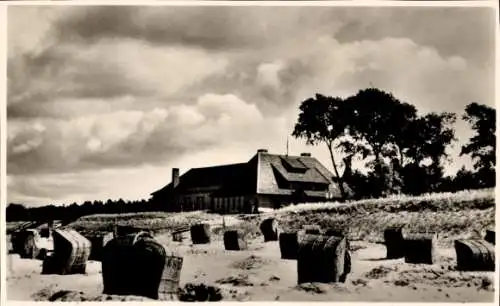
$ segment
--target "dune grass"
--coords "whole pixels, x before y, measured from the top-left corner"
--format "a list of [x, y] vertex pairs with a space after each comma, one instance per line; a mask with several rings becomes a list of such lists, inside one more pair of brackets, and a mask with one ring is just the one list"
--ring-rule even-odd
[[495, 221], [495, 200], [493, 188], [484, 190], [464, 191], [453, 193], [443, 193], [427, 194], [419, 196], [394, 196], [378, 199], [369, 199], [344, 203], [307, 203], [285, 207], [270, 213], [263, 214], [256, 219], [248, 220], [243, 228], [247, 232], [258, 232], [259, 221], [271, 216], [277, 219], [282, 229], [286, 231], [300, 229], [305, 225], [316, 224], [325, 229], [331, 228], [340, 229], [347, 233], [350, 240], [362, 240], [372, 242], [383, 242], [383, 232], [386, 227], [403, 225], [412, 230], [434, 232], [438, 233], [438, 241], [440, 245], [451, 246], [454, 239], [471, 238], [483, 238], [485, 228], [494, 227]]
[[425, 210], [436, 211], [460, 211], [470, 209], [486, 209], [495, 206], [495, 196], [494, 189], [484, 189], [480, 190], [469, 190], [452, 193], [438, 193], [426, 194], [418, 196], [394, 195], [385, 198], [367, 199], [356, 201], [350, 201], [342, 203], [337, 202], [321, 203], [304, 203], [297, 205], [293, 205], [282, 208], [277, 212], [288, 212], [297, 213], [304, 212], [308, 213], [313, 212], [328, 212], [341, 214], [346, 213], [350, 214], [354, 210], [361, 213], [383, 211], [389, 212], [408, 211], [421, 211]]
[[307, 224], [317, 224], [325, 228], [342, 228], [348, 233], [351, 240], [365, 240], [373, 242], [383, 242], [383, 230], [390, 226], [404, 225], [416, 231], [430, 231], [438, 233], [440, 243], [449, 246], [454, 239], [463, 238], [479, 238], [483, 236], [485, 227], [495, 226], [495, 206], [494, 189], [473, 191], [463, 191], [455, 193], [444, 193], [428, 194], [416, 197], [404, 196], [396, 196], [380, 199], [371, 199], [347, 203], [331, 203], [307, 204], [287, 207], [278, 211], [275, 215], [284, 229], [298, 229]]
[[[351, 240], [365, 240], [373, 242], [383, 242], [383, 229], [389, 226], [404, 225], [419, 231], [437, 231], [441, 244], [449, 245], [454, 239], [482, 237], [484, 229], [495, 224], [495, 198], [493, 188], [484, 190], [464, 191], [453, 193], [443, 193], [427, 194], [419, 196], [394, 196], [378, 199], [369, 199], [344, 203], [307, 203], [289, 206], [266, 214], [242, 216], [240, 224], [231, 224], [227, 229], [240, 229], [252, 236], [260, 235], [259, 224], [263, 218], [272, 216], [278, 220], [282, 228], [286, 230], [300, 229], [303, 225], [312, 224], [317, 224], [324, 228], [341, 228], [348, 233]], [[90, 215], [81, 218], [69, 225], [77, 230], [111, 231], [114, 224], [131, 226], [141, 229], [159, 232], [168, 231], [181, 226], [188, 226], [201, 222], [221, 222], [222, 216], [198, 211], [179, 213], [153, 212], [139, 213]], [[216, 235], [222, 235], [222, 229], [213, 229]]]
[[351, 240], [364, 240], [372, 242], [383, 242], [383, 230], [389, 226], [402, 225], [406, 225], [411, 229], [417, 231], [426, 231], [438, 233], [439, 240], [444, 244], [449, 245], [454, 239], [463, 238], [482, 238], [484, 228], [494, 225], [495, 211], [492, 207], [485, 210], [480, 210], [476, 209], [472, 210], [456, 212], [431, 212], [427, 211], [421, 212], [399, 212], [395, 213], [381, 212], [362, 214], [353, 213], [351, 214], [332, 214], [327, 212], [312, 214], [290, 215], [280, 215], [278, 219], [281, 225], [285, 230], [298, 229], [307, 224], [317, 224], [324, 228], [341, 228], [346, 232]]
[[201, 222], [207, 222], [215, 220], [221, 220], [220, 216], [200, 211], [193, 212], [177, 213], [155, 212], [132, 213], [120, 214], [100, 214], [85, 216], [68, 225], [76, 230], [95, 231], [112, 231], [115, 224], [121, 226], [131, 226], [138, 229], [145, 230], [149, 230], [157, 233], [174, 229], [183, 226], [189, 226]]

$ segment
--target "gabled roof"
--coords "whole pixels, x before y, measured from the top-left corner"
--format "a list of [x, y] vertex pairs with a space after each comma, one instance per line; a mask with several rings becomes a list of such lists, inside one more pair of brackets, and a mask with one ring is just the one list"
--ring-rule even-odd
[[[313, 183], [329, 185], [333, 183], [331, 179], [332, 175], [316, 158], [308, 156], [294, 156], [278, 155], [266, 153], [258, 153], [257, 157], [259, 161], [258, 176], [257, 192], [264, 194], [280, 194], [275, 172], [278, 172], [287, 182], [306, 183]], [[290, 171], [287, 167], [288, 164], [297, 165], [303, 165], [302, 171]]]
[[[290, 183], [305, 183], [324, 184], [327, 189], [340, 197], [340, 193], [337, 185], [332, 181], [333, 174], [319, 162], [316, 158], [309, 156], [293, 156], [270, 154], [266, 152], [259, 152], [246, 163], [242, 163], [200, 168], [195, 168], [190, 170], [180, 177], [179, 184], [176, 189], [179, 192], [186, 192], [190, 190], [211, 191], [218, 193], [239, 195], [256, 193], [261, 194], [289, 195], [294, 191], [289, 189], [281, 188], [278, 183], [280, 179]], [[172, 191], [172, 183], [151, 194], [167, 193]], [[313, 192], [316, 196], [320, 196], [325, 193], [321, 191], [306, 191], [309, 193]]]

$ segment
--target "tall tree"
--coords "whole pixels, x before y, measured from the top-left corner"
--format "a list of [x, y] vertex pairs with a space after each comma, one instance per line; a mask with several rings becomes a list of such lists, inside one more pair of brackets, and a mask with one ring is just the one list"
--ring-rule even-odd
[[[380, 188], [384, 189], [377, 192], [381, 195], [400, 192], [404, 185], [411, 182], [405, 179], [412, 170], [418, 170], [427, 185], [421, 185], [434, 189], [438, 186], [443, 172], [442, 161], [448, 157], [446, 149], [455, 139], [453, 125], [456, 119], [455, 113], [434, 113], [418, 116], [415, 106], [401, 101], [396, 98], [390, 93], [374, 88], [369, 88], [360, 91], [346, 100], [345, 105], [349, 110], [344, 112], [350, 115], [346, 126], [347, 134], [352, 137], [343, 141], [339, 145], [346, 154], [358, 154], [364, 159], [371, 156], [374, 160], [367, 164], [374, 172], [369, 178], [375, 181], [373, 190]], [[417, 190], [425, 190], [424, 186]], [[422, 163], [427, 161], [425, 168]]]
[[338, 148], [351, 159], [355, 156], [365, 161], [370, 156], [367, 165], [370, 171], [367, 176], [355, 175], [356, 181], [365, 185], [365, 180], [371, 181], [370, 194], [376, 196], [400, 192], [406, 183], [411, 183], [411, 171], [418, 171], [422, 184], [411, 192], [426, 192], [439, 187], [443, 174], [442, 161], [447, 158], [446, 149], [455, 138], [453, 125], [456, 119], [455, 113], [432, 113], [421, 116], [418, 115], [415, 106], [398, 100], [392, 94], [376, 88], [367, 88], [359, 91], [354, 95], [346, 99], [335, 98], [318, 95], [303, 102], [300, 108], [300, 114], [293, 135], [307, 139], [308, 144], [326, 143], [330, 153], [335, 173], [341, 184], [347, 179], [339, 176], [333, 152]]
[[[445, 113], [430, 113], [422, 116], [415, 120], [411, 127], [408, 131], [407, 136], [402, 139], [406, 144], [407, 149], [406, 154], [407, 164], [403, 167], [406, 190], [411, 190], [411, 193], [429, 192], [439, 190], [441, 184], [443, 179], [444, 171], [443, 163], [448, 160], [449, 156], [446, 150], [451, 143], [456, 140], [455, 136], [454, 125], [456, 118], [456, 114], [443, 112]], [[414, 180], [418, 177], [417, 181]]]
[[469, 123], [476, 134], [471, 138], [467, 144], [462, 147], [460, 155], [470, 155], [474, 161], [474, 168], [477, 172], [480, 183], [486, 187], [491, 187], [495, 185], [496, 131], [496, 110], [493, 108], [473, 102], [466, 106], [465, 113], [462, 118]]
[[[370, 178], [374, 185], [373, 190], [380, 189], [376, 194], [380, 195], [399, 192], [401, 183], [398, 172], [400, 167], [404, 162], [404, 155], [410, 146], [406, 140], [409, 130], [417, 117], [417, 111], [414, 106], [400, 101], [390, 93], [374, 88], [367, 88], [360, 91], [346, 100], [347, 113], [351, 115], [347, 127], [347, 132], [351, 137], [340, 144], [341, 149], [348, 154], [358, 154], [364, 159], [371, 156], [374, 160], [367, 165], [375, 172]], [[391, 170], [394, 160], [398, 158], [397, 169]], [[389, 158], [391, 162], [386, 162], [383, 158]]]
[[406, 134], [401, 140], [405, 142], [404, 146], [407, 147], [407, 157], [410, 162], [419, 164], [428, 158], [434, 165], [439, 165], [442, 160], [449, 157], [445, 149], [456, 139], [453, 126], [456, 120], [456, 115], [452, 113], [444, 113], [430, 113], [416, 119]]
[[406, 136], [404, 133], [408, 127], [417, 117], [417, 111], [414, 106], [400, 101], [391, 94], [375, 88], [369, 88], [360, 91], [355, 95], [348, 98], [346, 104], [352, 117], [347, 127], [350, 135], [358, 142], [364, 143], [363, 147], [366, 148], [367, 146], [376, 159], [396, 156], [401, 159], [405, 148], [401, 146], [406, 143], [400, 140]]
[[343, 198], [346, 196], [342, 179], [339, 173], [334, 154], [335, 142], [341, 138], [344, 134], [348, 117], [346, 112], [347, 108], [344, 105], [344, 100], [337, 97], [329, 97], [318, 94], [314, 98], [310, 98], [302, 102], [299, 108], [300, 110], [299, 116], [292, 135], [296, 138], [301, 138], [306, 139], [307, 144], [314, 145], [324, 143], [329, 151], [333, 167], [340, 191]]

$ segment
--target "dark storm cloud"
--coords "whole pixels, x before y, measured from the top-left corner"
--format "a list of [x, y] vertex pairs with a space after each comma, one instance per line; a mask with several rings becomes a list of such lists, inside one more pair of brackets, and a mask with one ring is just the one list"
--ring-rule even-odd
[[[150, 48], [172, 46], [183, 48], [195, 47], [206, 52], [207, 56], [237, 54], [230, 59], [228, 69], [186, 85], [191, 88], [218, 92], [241, 92], [246, 98], [257, 102], [266, 112], [290, 104], [301, 82], [315, 77], [316, 71], [302, 58], [290, 59], [289, 63], [279, 72], [282, 88], [278, 90], [265, 86], [255, 86], [256, 67], [264, 62], [271, 62], [301, 50], [314, 42], [311, 38], [327, 36], [337, 40], [340, 44], [361, 42], [365, 40], [375, 41], [391, 37], [409, 39], [422, 46], [434, 48], [443, 56], [461, 56], [468, 61], [474, 61], [477, 66], [486, 67], [485, 72], [491, 78], [494, 71], [491, 64], [493, 60], [491, 10], [484, 8], [476, 8], [354, 7], [301, 7], [125, 7], [74, 7], [59, 14], [46, 34], [49, 46], [44, 49], [17, 55], [9, 61], [8, 75], [9, 79], [9, 117], [32, 117], [37, 114], [59, 116], [59, 112], [52, 106], [54, 98], [70, 100], [74, 98], [92, 99], [96, 98], [113, 99], [129, 96], [144, 98], [158, 96], [159, 87], [149, 86], [148, 82], [138, 79], [122, 61], [115, 61], [112, 57], [113, 53], [121, 53], [126, 46], [111, 47], [112, 43], [134, 40], [140, 45]], [[147, 55], [137, 51], [129, 64], [140, 66]], [[291, 43], [289, 49], [282, 48], [282, 53], [268, 54], [267, 50]], [[372, 79], [392, 77], [374, 72]], [[159, 99], [167, 99], [166, 95], [160, 95]], [[89, 56], [77, 56], [82, 52]], [[89, 49], [98, 51], [85, 53]], [[241, 79], [237, 74], [245, 74]], [[185, 93], [179, 92], [181, 98]]]
[[56, 33], [62, 40], [95, 42], [105, 38], [130, 38], [142, 40], [155, 44], [178, 44], [210, 49], [225, 50], [233, 48], [260, 47], [301, 34], [301, 30], [321, 32], [332, 35], [340, 42], [350, 42], [368, 39], [376, 40], [388, 37], [411, 39], [417, 43], [434, 47], [445, 56], [460, 55], [469, 58], [491, 60], [491, 51], [494, 44], [493, 36], [495, 20], [495, 11], [491, 8], [451, 7], [330, 7], [192, 7], [142, 8], [132, 7], [98, 7], [94, 8], [78, 8], [71, 14], [67, 14], [55, 24]]
[[[68, 98], [114, 98], [129, 95], [143, 96], [148, 94], [147, 90], [129, 80], [125, 71], [115, 63], [104, 61], [98, 61], [80, 56], [84, 51], [82, 46], [65, 45], [62, 41], [61, 44], [51, 46], [40, 52], [21, 54], [8, 61], [8, 75], [9, 87], [8, 100], [10, 105], [25, 101], [39, 103], [49, 102], [55, 98], [61, 99]], [[30, 107], [25, 105], [18, 107], [14, 106], [10, 108], [10, 116], [22, 115], [23, 110]]]
[[[126, 7], [99, 7], [78, 9], [64, 17], [55, 26], [57, 36], [62, 40], [76, 41], [97, 42], [102, 39], [119, 38], [127, 38], [143, 40], [153, 44], [167, 45], [174, 44], [185, 46], [193, 46], [206, 49], [225, 50], [233, 48], [262, 47], [266, 42], [279, 37], [266, 35], [284, 28], [279, 19], [266, 19], [269, 15], [269, 9], [264, 8], [212, 7], [154, 7], [148, 8]], [[283, 8], [284, 11], [297, 12], [300, 8]]]

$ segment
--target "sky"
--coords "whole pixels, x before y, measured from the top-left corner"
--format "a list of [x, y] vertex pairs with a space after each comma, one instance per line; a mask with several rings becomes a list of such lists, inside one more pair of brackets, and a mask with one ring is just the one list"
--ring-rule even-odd
[[[370, 85], [390, 92], [402, 101], [414, 104], [420, 113], [450, 111], [461, 115], [466, 105], [472, 101], [494, 107], [494, 39], [495, 11], [488, 8], [384, 7], [160, 7], [10, 6], [8, 10], [7, 181], [8, 201], [33, 206], [122, 198], [128, 200], [149, 199], [150, 193], [170, 182], [172, 167], [179, 167], [182, 174], [191, 168], [247, 161], [261, 148], [284, 155], [288, 136], [290, 155], [310, 152], [331, 170], [331, 162], [326, 146], [308, 147], [304, 141], [290, 138], [301, 101], [318, 93], [346, 97]], [[461, 146], [473, 135], [465, 122], [459, 120], [456, 127], [458, 141], [450, 151], [453, 161], [445, 166], [449, 174], [464, 165], [470, 166], [470, 159], [457, 156]]]

